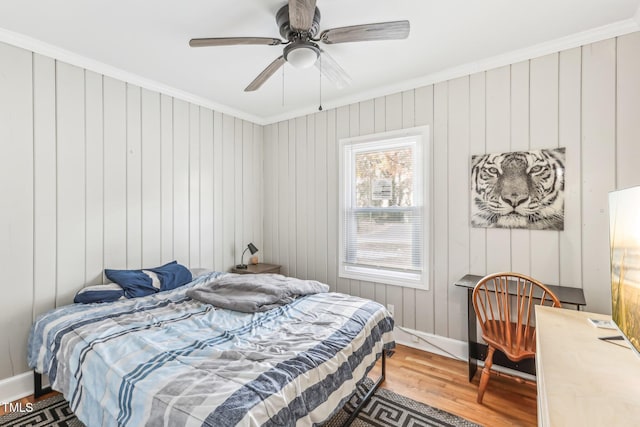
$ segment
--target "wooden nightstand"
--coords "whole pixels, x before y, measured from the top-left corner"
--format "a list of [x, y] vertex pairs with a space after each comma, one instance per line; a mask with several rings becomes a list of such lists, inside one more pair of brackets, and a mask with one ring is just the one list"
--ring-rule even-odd
[[239, 269], [234, 266], [230, 271], [231, 273], [244, 274], [262, 274], [266, 273], [279, 274], [281, 266], [272, 264], [262, 263], [252, 265], [254, 264], [248, 264], [247, 269]]

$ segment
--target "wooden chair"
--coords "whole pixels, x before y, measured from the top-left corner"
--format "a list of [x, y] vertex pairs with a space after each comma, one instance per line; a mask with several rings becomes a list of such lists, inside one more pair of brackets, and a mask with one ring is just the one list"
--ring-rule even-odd
[[473, 295], [473, 302], [475, 311], [482, 330], [482, 337], [488, 345], [488, 351], [482, 372], [478, 391], [477, 402], [481, 403], [489, 380], [495, 349], [501, 350], [513, 362], [535, 357], [536, 347], [536, 333], [534, 319], [534, 305], [547, 305], [555, 307], [561, 307], [559, 300], [545, 285], [530, 277], [517, 273], [508, 272], [491, 274], [481, 279], [474, 288]]

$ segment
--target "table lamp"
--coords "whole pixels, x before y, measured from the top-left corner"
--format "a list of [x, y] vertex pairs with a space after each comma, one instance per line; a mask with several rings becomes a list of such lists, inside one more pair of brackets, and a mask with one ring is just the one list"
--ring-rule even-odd
[[259, 251], [258, 250], [257, 248], [253, 243], [249, 243], [242, 253], [241, 258], [241, 264], [236, 265], [237, 270], [238, 269], [247, 269], [247, 266], [243, 261], [244, 254], [248, 249], [252, 255]]

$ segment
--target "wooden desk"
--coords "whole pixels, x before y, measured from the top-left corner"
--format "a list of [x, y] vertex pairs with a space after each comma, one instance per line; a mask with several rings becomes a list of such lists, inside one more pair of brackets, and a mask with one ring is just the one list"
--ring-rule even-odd
[[611, 316], [546, 307], [536, 307], [537, 337], [536, 364], [538, 372], [537, 382], [538, 396], [538, 426], [623, 426], [638, 425], [640, 418], [640, 358], [628, 346], [600, 340], [596, 337], [616, 335], [616, 331], [592, 327], [587, 318], [607, 319]]
[[[469, 381], [472, 380], [477, 370], [477, 364], [478, 360], [485, 360], [487, 352], [487, 345], [477, 342], [477, 322], [472, 299], [473, 289], [477, 283], [483, 276], [467, 274], [453, 284], [457, 286], [462, 287], [467, 289], [467, 301], [468, 349]], [[583, 290], [579, 288], [563, 287], [552, 285], [546, 285], [559, 299], [563, 306], [566, 304], [576, 306], [577, 310], [582, 306], [586, 305]], [[494, 355], [494, 364], [527, 373], [532, 375], [536, 375], [535, 363], [533, 359], [528, 359], [518, 362], [513, 362], [506, 357], [503, 353], [497, 350]]]

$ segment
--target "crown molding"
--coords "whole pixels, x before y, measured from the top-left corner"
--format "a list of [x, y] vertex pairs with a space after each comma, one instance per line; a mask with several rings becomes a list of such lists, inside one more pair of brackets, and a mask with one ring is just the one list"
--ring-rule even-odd
[[37, 39], [15, 32], [0, 28], [0, 42], [4, 42], [57, 60], [135, 85], [173, 97], [226, 114], [258, 124], [264, 124], [264, 118], [253, 115], [196, 95], [144, 77], [123, 70], [47, 43]]
[[[604, 40], [635, 32], [640, 30], [640, 6], [633, 18], [628, 19], [557, 39], [481, 60], [450, 68], [418, 78], [380, 87], [353, 95], [337, 99], [330, 102], [322, 102], [325, 110], [368, 100], [445, 81], [504, 66]], [[312, 106], [282, 114], [264, 118], [265, 124], [271, 124], [317, 112], [317, 107]]]
[[[324, 103], [324, 110], [331, 109], [433, 84], [523, 61], [634, 32], [640, 30], [640, 6], [632, 18], [514, 51], [447, 69], [421, 77], [379, 87], [340, 98]], [[189, 102], [260, 125], [267, 125], [298, 117], [316, 113], [318, 109], [315, 105], [268, 117], [257, 116], [167, 85], [123, 70], [55, 46], [28, 36], [0, 28], [0, 41], [113, 78]]]

